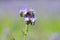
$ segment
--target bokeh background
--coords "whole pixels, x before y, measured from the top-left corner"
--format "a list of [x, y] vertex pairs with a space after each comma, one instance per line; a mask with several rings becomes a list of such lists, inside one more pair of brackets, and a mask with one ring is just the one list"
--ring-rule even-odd
[[0, 40], [12, 40], [12, 38], [15, 38], [17, 40], [24, 40], [23, 29], [24, 31], [25, 25], [23, 18], [21, 18], [19, 14], [19, 10], [20, 8], [24, 8], [31, 7], [35, 9], [36, 13], [37, 14], [35, 14], [37, 19], [36, 24], [37, 25], [33, 26], [29, 25], [29, 31], [27, 36], [27, 40], [52, 40], [52, 36], [50, 35], [56, 34], [57, 35], [58, 34], [59, 36], [60, 32], [60, 1], [58, 0], [0, 0]]

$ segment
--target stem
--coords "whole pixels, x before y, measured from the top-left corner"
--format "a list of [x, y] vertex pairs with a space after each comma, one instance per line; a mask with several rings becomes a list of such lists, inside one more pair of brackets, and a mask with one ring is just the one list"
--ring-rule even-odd
[[24, 40], [28, 40], [26, 39], [28, 30], [28, 25], [26, 25], [25, 28], [24, 36]]

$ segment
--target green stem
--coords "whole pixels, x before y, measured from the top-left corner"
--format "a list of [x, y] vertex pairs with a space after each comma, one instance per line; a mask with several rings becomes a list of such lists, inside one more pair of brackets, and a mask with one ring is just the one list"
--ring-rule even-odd
[[26, 25], [24, 35], [24, 40], [28, 40], [26, 39], [28, 30], [28, 25]]

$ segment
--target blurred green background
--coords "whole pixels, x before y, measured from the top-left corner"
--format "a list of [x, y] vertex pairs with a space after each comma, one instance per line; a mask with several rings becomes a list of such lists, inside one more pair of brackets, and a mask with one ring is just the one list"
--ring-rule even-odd
[[12, 1], [6, 1], [2, 0], [4, 1], [0, 1], [0, 40], [12, 40], [10, 39], [15, 38], [17, 40], [24, 40], [23, 29], [24, 31], [25, 26], [24, 19], [19, 16], [19, 9], [22, 8], [32, 7], [33, 8], [36, 10], [36, 14], [35, 14], [37, 19], [36, 24], [37, 25], [33, 26], [29, 25], [29, 31], [27, 36], [27, 40], [50, 40], [50, 35], [53, 33], [60, 33], [60, 2], [58, 1], [51, 1], [47, 0], [49, 1], [45, 1], [35, 0], [36, 1], [32, 0], [25, 0], [27, 1], [22, 0], [18, 1], [20, 0], [16, 1], [18, 0]]

